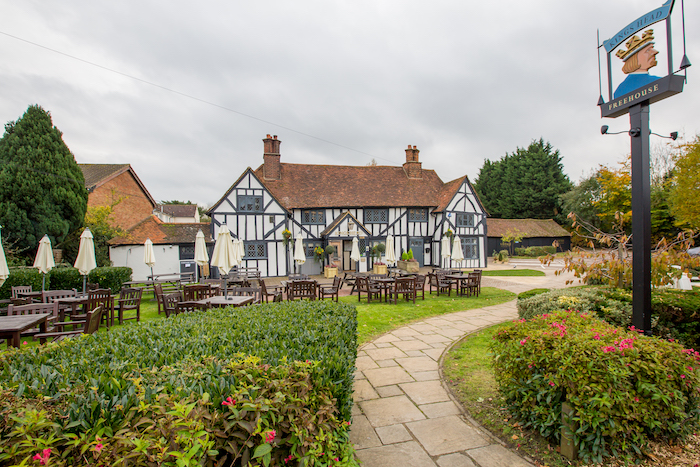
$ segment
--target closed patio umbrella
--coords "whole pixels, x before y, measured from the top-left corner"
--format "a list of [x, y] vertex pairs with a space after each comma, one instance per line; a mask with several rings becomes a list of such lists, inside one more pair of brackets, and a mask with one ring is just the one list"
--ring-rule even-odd
[[0, 287], [9, 276], [9, 270], [6, 259], [3, 246], [2, 247], [1, 235], [0, 238]]
[[242, 250], [242, 241], [239, 239], [232, 239], [232, 248], [234, 260], [234, 266], [240, 266], [242, 262], [243, 255], [241, 254]]
[[454, 235], [453, 245], [452, 252], [452, 260], [459, 262], [461, 268], [461, 262], [464, 260], [464, 256], [462, 250], [461, 242], [458, 236]]
[[245, 247], [244, 243], [242, 239], [238, 238], [237, 241], [238, 243], [239, 255], [241, 259], [241, 263], [245, 255]]
[[80, 238], [79, 249], [77, 257], [74, 266], [83, 277], [83, 294], [86, 294], [86, 278], [90, 271], [96, 268], [96, 261], [93, 236], [89, 229], [85, 228]]
[[359, 241], [357, 236], [356, 235], [353, 239], [352, 248], [351, 252], [350, 259], [354, 261], [355, 261], [358, 265], [361, 258], [359, 248]]
[[445, 259], [444, 263], [446, 268], [449, 264], [449, 259], [451, 256], [451, 250], [450, 239], [447, 235], [443, 235], [441, 242], [441, 256]]
[[[393, 235], [388, 235], [386, 242], [386, 260], [387, 264], [394, 265], [397, 261], [395, 252], [394, 239]], [[358, 250], [359, 253], [359, 247]]]
[[297, 265], [301, 265], [306, 262], [306, 258], [303, 245], [303, 240], [301, 234], [302, 233], [298, 233], [295, 240], [294, 251], [294, 255], [293, 257], [295, 265], [295, 270]]
[[[227, 278], [231, 269], [236, 263], [236, 258], [234, 250], [234, 245], [227, 224], [220, 225], [211, 259], [211, 265], [217, 267], [219, 270], [219, 274]], [[224, 296], [227, 296], [227, 284], [228, 280], [224, 280]]]
[[43, 276], [42, 285], [42, 292], [45, 288], [45, 276], [55, 265], [50, 238], [46, 234], [40, 241], [35, 260], [33, 266], [39, 269]]
[[[199, 268], [204, 268], [208, 266], [209, 256], [207, 251], [205, 237], [201, 229], [196, 233], [195, 243], [194, 262], [198, 265], [197, 272], [199, 271]], [[207, 276], [208, 274], [202, 274]]]
[[151, 268], [151, 278], [153, 281], [153, 268], [156, 262], [152, 241], [148, 238], [144, 244], [144, 263]]

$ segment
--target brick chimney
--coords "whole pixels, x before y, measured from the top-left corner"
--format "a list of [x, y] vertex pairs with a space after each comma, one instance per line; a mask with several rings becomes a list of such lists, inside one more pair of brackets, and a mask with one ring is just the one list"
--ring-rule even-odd
[[406, 150], [406, 161], [403, 165], [404, 170], [406, 174], [409, 179], [422, 179], [422, 164], [419, 160], [419, 150], [414, 146], [408, 145], [408, 148]]
[[267, 180], [281, 180], [280, 151], [279, 149], [281, 141], [277, 139], [277, 134], [271, 137], [268, 133], [267, 137], [263, 139], [264, 145], [264, 155], [263, 178]]

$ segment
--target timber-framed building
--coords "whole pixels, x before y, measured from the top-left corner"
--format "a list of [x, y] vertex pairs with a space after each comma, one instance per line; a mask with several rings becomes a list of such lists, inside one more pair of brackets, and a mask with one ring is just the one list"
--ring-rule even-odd
[[[406, 162], [401, 166], [344, 166], [282, 163], [280, 152], [280, 140], [268, 134], [264, 141], [263, 165], [254, 170], [249, 167], [208, 211], [211, 221], [211, 236], [215, 238], [220, 226], [226, 224], [234, 237], [244, 240], [245, 252], [242, 267], [257, 267], [263, 276], [284, 276], [294, 272], [320, 274], [323, 266], [313, 260], [314, 247], [336, 246], [335, 262], [344, 270], [371, 270], [374, 259], [369, 252], [376, 243], [386, 243], [387, 234], [394, 235], [396, 258], [410, 249], [420, 265], [447, 266], [441, 250], [441, 239], [448, 229], [459, 235], [465, 260], [460, 263], [461, 267], [486, 268], [487, 254], [486, 213], [466, 175], [444, 184], [433, 170], [423, 169], [416, 146], [406, 148]], [[295, 267], [291, 242], [286, 243], [283, 232], [286, 228], [290, 231], [293, 239], [301, 232], [307, 260], [301, 267]], [[362, 258], [358, 265], [350, 259], [353, 237], [358, 237]]]

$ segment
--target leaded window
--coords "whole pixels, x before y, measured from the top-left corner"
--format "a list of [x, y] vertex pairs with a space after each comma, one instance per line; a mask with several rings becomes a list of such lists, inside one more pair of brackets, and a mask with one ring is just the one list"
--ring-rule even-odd
[[467, 259], [479, 259], [478, 238], [472, 237], [460, 237], [464, 258]]
[[474, 214], [468, 213], [457, 213], [456, 218], [456, 227], [474, 227], [474, 223], [475, 219]]
[[408, 208], [408, 220], [411, 222], [427, 222], [428, 218], [427, 209], [425, 208]]
[[302, 213], [302, 224], [309, 225], [325, 225], [325, 210], [303, 210]]
[[238, 203], [238, 210], [244, 212], [263, 212], [263, 195], [238, 195], [237, 201]]
[[244, 244], [245, 250], [245, 254], [244, 259], [256, 259], [267, 258], [267, 246], [266, 242], [262, 241], [245, 241]]
[[319, 241], [304, 241], [303, 245], [305, 253], [306, 258], [312, 258], [314, 255], [314, 251], [316, 247], [322, 247], [322, 243]]
[[388, 209], [367, 209], [364, 211], [365, 215], [364, 223], [388, 223]]

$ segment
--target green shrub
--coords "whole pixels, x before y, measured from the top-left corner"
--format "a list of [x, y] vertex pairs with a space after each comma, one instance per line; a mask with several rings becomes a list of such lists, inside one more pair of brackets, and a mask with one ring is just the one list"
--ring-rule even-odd
[[407, 252], [403, 252], [401, 255], [401, 260], [404, 261], [408, 261], [409, 257], [408, 258], [408, 254]]
[[536, 257], [543, 256], [547, 254], [552, 254], [556, 253], [556, 248], [552, 246], [532, 246], [525, 248], [515, 248], [515, 255], [520, 256]]
[[[9, 268], [10, 274], [0, 288], [0, 299], [9, 299], [11, 295], [11, 288], [14, 286], [32, 286], [34, 291], [35, 290], [41, 291], [42, 285], [42, 274], [35, 268], [28, 268], [23, 267], [19, 268]], [[47, 274], [45, 286], [46, 290], [50, 288], [50, 275]]]
[[700, 371], [700, 353], [673, 343], [611, 326], [586, 312], [558, 311], [520, 322], [498, 333], [493, 344], [495, 377], [511, 411], [526, 426], [538, 430], [540, 434], [558, 444], [561, 431], [561, 404], [566, 400], [574, 409], [572, 421], [579, 427], [573, 435], [579, 454], [585, 461], [598, 463], [609, 456], [631, 459], [638, 456], [650, 438], [681, 439], [698, 428]]
[[55, 290], [66, 290], [75, 289], [82, 292], [82, 277], [80, 274], [78, 269], [73, 267], [61, 267], [57, 266], [51, 270], [49, 274], [51, 278], [51, 288]]
[[[49, 434], [57, 430], [64, 437], [76, 436], [86, 443], [94, 443], [94, 436], [124, 436], [115, 444], [126, 443], [136, 456], [144, 452], [158, 453], [173, 437], [191, 444], [177, 446], [183, 454], [195, 448], [197, 459], [218, 459], [233, 451], [249, 455], [254, 465], [260, 465], [269, 453], [271, 459], [291, 455], [295, 458], [311, 456], [309, 465], [328, 465], [326, 454], [346, 459], [345, 465], [354, 465], [343, 423], [351, 417], [357, 322], [355, 307], [343, 304], [304, 301], [279, 303], [195, 313], [125, 327], [63, 343], [4, 353], [0, 357], [0, 386], [14, 396], [0, 400], [0, 413], [15, 414], [22, 419], [23, 432], [16, 432], [13, 419], [6, 415], [0, 422], [0, 453], [11, 452], [24, 459], [26, 452], [9, 451], [11, 445], [26, 446], [28, 441], [18, 441], [14, 436], [38, 437], [31, 446], [55, 447], [65, 459], [77, 455], [69, 441]], [[262, 433], [268, 426], [283, 435], [265, 448]], [[251, 404], [229, 412], [230, 406], [221, 406], [228, 397]], [[241, 360], [243, 354], [260, 358], [260, 365]], [[41, 425], [40, 433], [26, 434], [32, 422]], [[43, 408], [46, 403], [47, 413], [40, 416], [31, 412], [32, 408]], [[268, 388], [261, 374], [266, 374], [276, 381]], [[228, 421], [222, 421], [216, 410], [228, 411]], [[172, 415], [173, 408], [193, 414]], [[157, 433], [151, 436], [144, 432], [154, 426]], [[291, 383], [281, 376], [288, 375], [297, 382]], [[308, 413], [300, 409], [308, 406]]]
[[97, 267], [88, 273], [88, 281], [92, 283], [99, 283], [101, 288], [107, 288], [111, 289], [112, 293], [117, 293], [121, 290], [123, 283], [131, 280], [132, 269], [127, 267]]
[[414, 255], [412, 251], [412, 249], [409, 249], [407, 253], [408, 257], [408, 259], [409, 261], [414, 259]]
[[518, 300], [522, 300], [544, 293], [549, 292], [550, 289], [542, 288], [535, 288], [537, 289], [532, 289], [518, 294], [517, 298]]

